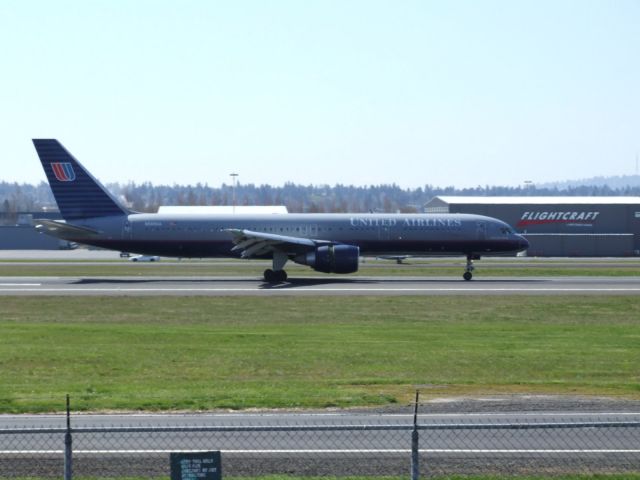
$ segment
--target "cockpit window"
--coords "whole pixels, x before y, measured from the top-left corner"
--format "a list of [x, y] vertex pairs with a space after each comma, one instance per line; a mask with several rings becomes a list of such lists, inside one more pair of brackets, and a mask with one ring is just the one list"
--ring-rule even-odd
[[508, 227], [501, 227], [501, 232], [506, 235], [509, 235], [513, 233], [511, 229]]

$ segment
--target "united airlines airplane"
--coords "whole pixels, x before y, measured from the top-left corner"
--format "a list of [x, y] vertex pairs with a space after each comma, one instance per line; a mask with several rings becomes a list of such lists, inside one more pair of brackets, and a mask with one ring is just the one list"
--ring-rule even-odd
[[490, 217], [465, 214], [156, 214], [134, 212], [124, 206], [112, 195], [55, 139], [34, 139], [33, 141], [64, 221], [35, 220], [36, 228], [40, 231], [65, 240], [116, 250], [145, 254], [187, 258], [228, 257], [271, 259], [273, 267], [264, 271], [264, 280], [272, 284], [288, 280], [284, 267], [288, 261], [306, 265], [319, 272], [348, 274], [358, 271], [359, 255], [465, 255], [467, 262], [463, 278], [471, 281], [474, 261], [485, 255], [513, 254], [528, 248], [528, 242], [504, 222]]

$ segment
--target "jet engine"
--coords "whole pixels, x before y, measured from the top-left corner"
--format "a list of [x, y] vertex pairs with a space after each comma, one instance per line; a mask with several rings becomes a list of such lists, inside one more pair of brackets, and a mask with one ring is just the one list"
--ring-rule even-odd
[[317, 271], [325, 273], [352, 273], [358, 271], [359, 255], [359, 247], [350, 245], [330, 245], [318, 247], [315, 251], [300, 255], [292, 259], [297, 263], [309, 266]]

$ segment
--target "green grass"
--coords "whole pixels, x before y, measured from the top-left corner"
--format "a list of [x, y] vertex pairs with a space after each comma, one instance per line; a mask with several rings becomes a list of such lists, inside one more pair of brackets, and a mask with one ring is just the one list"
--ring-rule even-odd
[[33, 412], [61, 410], [66, 392], [71, 394], [74, 409], [167, 410], [265, 407], [274, 408], [380, 405], [409, 401], [415, 385], [431, 385], [423, 393], [435, 395], [485, 392], [584, 393], [640, 395], [640, 297], [513, 297], [284, 297], [272, 298], [250, 297], [135, 297], [2, 297], [0, 315], [0, 412]]

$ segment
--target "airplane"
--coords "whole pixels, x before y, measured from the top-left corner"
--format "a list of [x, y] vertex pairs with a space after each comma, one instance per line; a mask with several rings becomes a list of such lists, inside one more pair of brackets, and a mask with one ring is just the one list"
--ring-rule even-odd
[[486, 216], [467, 214], [251, 214], [199, 214], [141, 213], [130, 210], [119, 201], [55, 139], [32, 139], [64, 221], [37, 219], [33, 221], [38, 231], [69, 241], [115, 250], [147, 255], [189, 258], [230, 257], [272, 259], [272, 267], [263, 272], [266, 283], [284, 283], [288, 277], [284, 267], [289, 261], [308, 266], [317, 271], [327, 273], [349, 274], [358, 271], [360, 255], [465, 255], [467, 260], [463, 278], [471, 281], [475, 261], [486, 255], [513, 254], [528, 249], [528, 242], [503, 221]]

